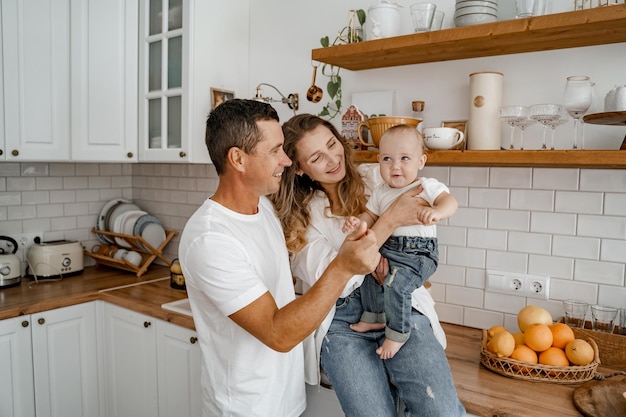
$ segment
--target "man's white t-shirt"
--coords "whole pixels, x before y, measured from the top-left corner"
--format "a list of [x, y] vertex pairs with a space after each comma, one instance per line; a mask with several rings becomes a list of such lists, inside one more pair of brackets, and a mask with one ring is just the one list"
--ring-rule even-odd
[[225, 416], [234, 417], [295, 417], [301, 415], [306, 407], [303, 348], [301, 343], [289, 352], [283, 353], [272, 350], [227, 317], [245, 307], [269, 291], [280, 308], [295, 299], [294, 287], [282, 228], [268, 199], [262, 196], [257, 214], [245, 215], [232, 211], [209, 199], [189, 219], [181, 236], [179, 254], [196, 329], [202, 352], [203, 417]]

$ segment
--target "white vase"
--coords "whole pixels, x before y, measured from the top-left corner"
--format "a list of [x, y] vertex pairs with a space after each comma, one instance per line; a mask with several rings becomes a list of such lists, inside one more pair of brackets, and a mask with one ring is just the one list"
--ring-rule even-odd
[[502, 104], [503, 78], [503, 74], [498, 72], [479, 72], [470, 74], [470, 107], [467, 138], [467, 149], [474, 150], [497, 150], [501, 148], [501, 124], [498, 115], [498, 111]]

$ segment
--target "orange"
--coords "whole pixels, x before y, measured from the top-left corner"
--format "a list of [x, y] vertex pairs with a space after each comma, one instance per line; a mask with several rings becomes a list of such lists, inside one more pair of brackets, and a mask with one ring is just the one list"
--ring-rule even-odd
[[573, 330], [565, 323], [556, 323], [549, 326], [553, 336], [553, 341], [552, 346], [557, 347], [564, 350], [567, 343], [575, 339], [575, 335]]
[[513, 359], [524, 362], [532, 364], [538, 363], [538, 357], [535, 351], [529, 347], [525, 345], [517, 345], [510, 357]]
[[515, 340], [516, 345], [525, 345], [525, 338], [524, 333], [520, 332], [512, 333]]
[[539, 354], [538, 360], [540, 364], [555, 366], [569, 366], [569, 361], [564, 350], [555, 347], [551, 347], [544, 351]]
[[552, 333], [550, 329], [546, 324], [542, 324], [536, 323], [528, 327], [524, 333], [526, 344], [528, 346], [532, 349], [538, 352], [542, 352], [546, 350], [552, 346], [553, 338]]
[[540, 307], [532, 305], [528, 305], [519, 311], [517, 317], [518, 326], [521, 331], [525, 332], [528, 327], [533, 324], [538, 323], [549, 325], [553, 323], [552, 317], [550, 313], [546, 310]]
[[595, 353], [593, 347], [589, 343], [584, 340], [580, 339], [576, 339], [567, 343], [565, 350], [566, 355], [570, 362], [575, 365], [586, 365], [592, 362], [595, 357]]
[[507, 331], [502, 331], [497, 333], [489, 340], [487, 344], [487, 348], [490, 352], [495, 353], [499, 357], [509, 357], [515, 348], [515, 341], [511, 333]]

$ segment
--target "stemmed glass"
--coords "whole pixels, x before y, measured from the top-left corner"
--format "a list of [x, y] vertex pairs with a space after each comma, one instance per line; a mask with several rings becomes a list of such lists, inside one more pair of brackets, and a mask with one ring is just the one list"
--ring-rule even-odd
[[543, 138], [542, 145], [541, 149], [547, 149], [546, 140], [547, 127], [553, 122], [561, 118], [560, 113], [561, 106], [557, 104], [537, 104], [530, 107], [530, 118], [542, 124], [543, 128]]
[[564, 106], [560, 106], [558, 118], [550, 121], [548, 125], [551, 129], [551, 145], [550, 149], [554, 151], [554, 141], [555, 131], [557, 127], [568, 122], [569, 118], [567, 111], [562, 107]]
[[591, 105], [592, 99], [592, 86], [593, 84], [588, 76], [571, 76], [567, 78], [564, 99], [564, 107], [575, 121], [574, 130], [573, 150], [578, 148], [578, 133], [580, 124], [581, 138], [581, 146], [584, 150], [584, 125], [582, 118]]
[[[524, 140], [524, 132], [526, 128], [536, 123], [536, 120], [532, 119], [528, 115], [527, 118], [522, 121], [518, 126], [520, 130], [520, 150], [524, 150], [524, 144], [523, 146]], [[527, 108], [528, 113], [529, 115], [529, 111]]]
[[507, 123], [511, 128], [509, 149], [514, 149], [514, 144], [513, 146], [515, 128], [518, 127], [523, 130], [522, 124], [528, 120], [528, 116], [529, 112], [527, 106], [504, 106], [499, 108], [499, 118]]

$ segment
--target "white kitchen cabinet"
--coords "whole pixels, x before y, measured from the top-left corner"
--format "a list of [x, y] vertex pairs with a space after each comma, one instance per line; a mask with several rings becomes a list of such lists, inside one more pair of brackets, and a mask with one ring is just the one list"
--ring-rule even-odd
[[35, 410], [31, 332], [30, 316], [24, 316], [0, 321], [0, 378], [0, 416], [7, 417], [31, 417], [35, 415]]
[[249, 0], [232, 0], [224, 3], [213, 0], [140, 0], [139, 124], [139, 161], [162, 162], [210, 162], [204, 139], [206, 118], [212, 107], [211, 88], [231, 90], [244, 97], [248, 94], [249, 18]]
[[71, 2], [71, 108], [72, 112], [71, 127], [71, 159], [75, 161], [104, 161], [135, 162], [139, 159], [137, 155], [138, 57], [138, 42], [139, 8], [136, 0], [83, 0]]
[[113, 417], [132, 416], [191, 417], [200, 415], [201, 400], [200, 385], [200, 351], [195, 332], [112, 304], [106, 304], [104, 317], [105, 327], [105, 371], [107, 398], [107, 416]]
[[192, 417], [201, 415], [202, 408], [201, 376], [201, 352], [195, 331], [157, 319], [157, 360], [159, 411], [159, 417]]
[[100, 407], [97, 339], [95, 302], [91, 302], [0, 321], [0, 351], [1, 361], [6, 361], [0, 374], [0, 415], [20, 417], [84, 417], [101, 416]]
[[10, 161], [27, 160], [68, 161], [70, 156], [70, 43], [69, 0], [2, 0], [2, 37], [5, 159]]

